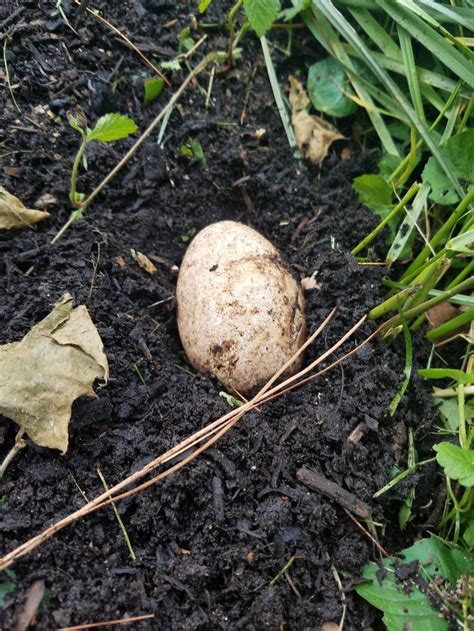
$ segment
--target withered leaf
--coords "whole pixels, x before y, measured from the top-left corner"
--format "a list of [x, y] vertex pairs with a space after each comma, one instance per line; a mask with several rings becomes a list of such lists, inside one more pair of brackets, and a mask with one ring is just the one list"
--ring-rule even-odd
[[157, 269], [153, 262], [144, 254], [138, 251], [132, 249], [131, 254], [133, 258], [141, 268], [148, 272], [148, 273], [153, 274], [157, 272]]
[[48, 217], [49, 217], [49, 212], [26, 208], [20, 200], [15, 196], [9, 193], [4, 187], [0, 186], [0, 229], [8, 229], [32, 227], [36, 223]]
[[51, 313], [31, 329], [21, 341], [0, 346], [0, 413], [16, 422], [36, 444], [61, 450], [65, 454], [68, 446], [68, 426], [73, 402], [82, 395], [95, 396], [92, 386], [96, 378], [108, 380], [108, 364], [100, 337], [84, 304], [74, 309], [72, 295], [66, 293], [56, 305]]
[[310, 102], [308, 96], [301, 83], [295, 77], [289, 76], [290, 88], [289, 98], [292, 109], [292, 122], [298, 146], [303, 153], [305, 157], [315, 164], [320, 164], [327, 155], [330, 145], [336, 140], [345, 138], [333, 125], [332, 125], [318, 116], [310, 115], [307, 110]]

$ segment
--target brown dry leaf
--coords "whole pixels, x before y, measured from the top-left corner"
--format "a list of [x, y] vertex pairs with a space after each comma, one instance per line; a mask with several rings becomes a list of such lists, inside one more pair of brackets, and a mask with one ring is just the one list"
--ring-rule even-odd
[[37, 445], [58, 449], [65, 453], [68, 446], [68, 426], [73, 402], [82, 395], [95, 396], [92, 386], [96, 378], [108, 380], [108, 364], [100, 337], [84, 304], [74, 309], [72, 295], [66, 293], [48, 316], [34, 326], [21, 341], [0, 346], [0, 413], [14, 420]]
[[153, 274], [157, 272], [157, 268], [149, 258], [144, 254], [138, 251], [132, 249], [131, 254], [133, 258], [138, 264], [142, 268], [149, 273]]
[[345, 138], [334, 126], [317, 116], [309, 114], [307, 110], [310, 102], [306, 92], [300, 82], [292, 76], [289, 76], [290, 88], [289, 98], [292, 109], [292, 122], [298, 146], [303, 153], [305, 157], [315, 164], [320, 164], [327, 155], [330, 145], [336, 140]]
[[430, 329], [435, 328], [447, 322], [460, 314], [459, 310], [448, 302], [443, 302], [430, 309], [426, 312], [426, 316], [430, 326], [429, 327]]
[[45, 193], [42, 195], [36, 200], [35, 205], [37, 208], [42, 209], [46, 208], [49, 206], [57, 204], [58, 202], [57, 198], [52, 195], [48, 193]]
[[31, 227], [36, 223], [48, 217], [49, 217], [49, 212], [26, 208], [20, 200], [15, 196], [9, 193], [4, 187], [0, 186], [0, 229], [7, 229]]

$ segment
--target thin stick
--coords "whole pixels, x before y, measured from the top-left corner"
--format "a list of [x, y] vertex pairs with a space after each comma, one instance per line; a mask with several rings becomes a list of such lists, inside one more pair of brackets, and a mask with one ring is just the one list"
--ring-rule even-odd
[[[166, 85], [171, 86], [171, 84], [167, 78], [163, 74], [158, 67], [149, 60], [129, 38], [110, 22], [99, 14], [97, 8], [96, 10], [86, 7], [86, 11], [103, 23], [127, 43], [141, 58], [157, 75], [165, 81]], [[82, 0], [75, 0], [76, 4], [80, 5]]]
[[22, 438], [25, 433], [25, 430], [20, 430], [17, 434], [15, 440], [15, 444], [5, 457], [0, 467], [0, 480], [2, 479], [8, 467], [17, 454], [26, 446], [26, 441]]
[[[169, 110], [173, 107], [194, 77], [204, 70], [208, 63], [215, 58], [215, 53], [209, 53], [189, 74], [167, 104], [156, 117], [140, 137], [118, 163], [94, 190], [81, 205], [81, 210], [85, 210], [92, 201], [105, 187], [130, 159], [153, 131]], [[61, 238], [61, 237], [76, 219], [77, 215], [73, 212], [66, 223], [51, 241], [52, 244]]]
[[339, 624], [339, 631], [343, 631], [346, 614], [347, 609], [347, 605], [346, 598], [342, 582], [335, 566], [331, 564], [331, 570], [333, 574], [334, 579], [338, 587], [339, 591], [341, 595], [341, 602], [343, 610], [341, 618]]
[[11, 84], [8, 66], [6, 54], [7, 39], [5, 39], [3, 47], [3, 58], [5, 69], [5, 79], [7, 84], [14, 104], [18, 112], [21, 114], [21, 111], [19, 107], [15, 98]]
[[344, 511], [350, 518], [355, 524], [363, 533], [375, 546], [378, 550], [382, 556], [387, 557], [391, 556], [389, 554], [373, 536], [367, 529], [363, 527], [358, 520], [354, 517], [350, 511], [345, 508], [343, 508]]
[[86, 629], [97, 628], [102, 626], [111, 625], [121, 625], [148, 619], [156, 618], [154, 613], [139, 616], [120, 619], [111, 620], [107, 621], [85, 624], [69, 627], [63, 627], [57, 631], [80, 631]]

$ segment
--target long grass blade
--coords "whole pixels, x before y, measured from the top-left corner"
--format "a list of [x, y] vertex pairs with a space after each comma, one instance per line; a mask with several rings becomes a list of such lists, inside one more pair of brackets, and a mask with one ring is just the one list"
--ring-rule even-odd
[[[395, 22], [407, 30], [413, 38], [424, 46], [442, 63], [470, 86], [474, 88], [474, 75], [472, 67], [472, 62], [446, 41], [438, 32], [440, 25], [427, 14], [426, 21], [419, 17], [420, 13], [425, 14], [414, 2], [403, 0], [403, 6], [398, 2], [391, 0], [377, 0], [378, 5], [385, 10]], [[452, 35], [443, 28], [443, 35]], [[412, 10], [405, 9], [408, 4]], [[414, 13], [416, 8], [418, 15]]]
[[411, 37], [405, 29], [397, 25], [397, 29], [401, 48], [402, 57], [405, 68], [405, 74], [408, 85], [411, 98], [415, 111], [422, 122], [425, 122], [425, 116], [416, 67], [412, 44]]
[[402, 61], [401, 53], [399, 48], [392, 37], [390, 35], [373, 16], [370, 12], [364, 9], [350, 9], [349, 12], [374, 43], [377, 47], [378, 46], [384, 55], [395, 60]]
[[408, 387], [411, 378], [413, 358], [413, 351], [411, 335], [408, 325], [402, 311], [400, 311], [400, 314], [403, 331], [405, 346], [405, 354], [404, 377], [400, 388], [392, 400], [389, 407], [390, 415], [393, 416], [397, 410], [398, 406]]
[[[418, 65], [416, 68], [419, 82], [440, 89], [450, 94], [457, 84], [456, 81], [437, 72], [429, 70]], [[383, 54], [375, 51], [371, 51], [375, 61], [385, 69], [404, 76], [405, 74], [405, 67], [402, 61], [398, 61]], [[350, 45], [345, 45], [345, 49], [351, 57], [361, 58], [359, 52]], [[461, 89], [460, 94], [464, 100], [470, 100], [471, 92], [465, 89]]]
[[419, 4], [424, 5], [431, 10], [432, 14], [435, 15], [441, 16], [450, 23], [455, 23], [470, 30], [474, 30], [474, 18], [472, 15], [472, 11], [468, 13], [462, 13], [462, 7], [460, 10], [456, 7], [451, 7], [432, 0], [419, 0]]
[[411, 210], [406, 210], [406, 216], [399, 228], [387, 256], [387, 261], [389, 265], [396, 261], [400, 256], [415, 227], [421, 213], [426, 203], [430, 189], [430, 185], [427, 183], [423, 183], [414, 200]]

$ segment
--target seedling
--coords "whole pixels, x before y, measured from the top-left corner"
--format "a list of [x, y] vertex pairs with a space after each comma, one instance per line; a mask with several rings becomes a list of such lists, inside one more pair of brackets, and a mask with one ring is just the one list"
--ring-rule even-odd
[[117, 140], [123, 139], [136, 132], [138, 128], [134, 121], [127, 116], [115, 113], [110, 113], [105, 115], [98, 119], [94, 127], [91, 130], [87, 125], [87, 119], [82, 108], [77, 108], [75, 112], [68, 114], [68, 121], [72, 128], [79, 132], [82, 140], [74, 161], [71, 177], [70, 193], [69, 195], [72, 206], [79, 210], [75, 215], [75, 221], [83, 216], [80, 211], [81, 205], [85, 198], [85, 194], [77, 192], [76, 185], [79, 166], [82, 160], [84, 166], [87, 167], [87, 163], [85, 160], [85, 154], [87, 146], [93, 141], [110, 142]]

